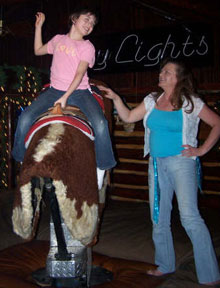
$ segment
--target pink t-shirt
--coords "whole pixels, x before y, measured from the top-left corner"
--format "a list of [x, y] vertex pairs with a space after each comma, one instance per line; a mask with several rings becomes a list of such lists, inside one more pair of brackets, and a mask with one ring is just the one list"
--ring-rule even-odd
[[[78, 66], [81, 61], [85, 61], [89, 63], [89, 67], [92, 68], [95, 62], [95, 49], [92, 43], [88, 40], [83, 40], [79, 41], [71, 39], [68, 35], [55, 35], [47, 44], [47, 49], [49, 54], [53, 54], [53, 58], [51, 67], [51, 71], [50, 82], [51, 86], [59, 90], [66, 91], [73, 80]], [[86, 89], [90, 87], [87, 74], [86, 72], [80, 84], [77, 89]]]

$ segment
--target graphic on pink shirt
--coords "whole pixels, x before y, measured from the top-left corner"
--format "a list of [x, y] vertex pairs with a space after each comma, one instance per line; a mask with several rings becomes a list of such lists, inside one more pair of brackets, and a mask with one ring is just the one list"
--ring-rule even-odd
[[77, 56], [76, 55], [76, 53], [74, 47], [70, 47], [63, 45], [61, 44], [63, 43], [58, 43], [56, 50], [56, 51], [61, 52], [63, 52], [67, 54], [67, 55], [71, 55], [73, 57]]

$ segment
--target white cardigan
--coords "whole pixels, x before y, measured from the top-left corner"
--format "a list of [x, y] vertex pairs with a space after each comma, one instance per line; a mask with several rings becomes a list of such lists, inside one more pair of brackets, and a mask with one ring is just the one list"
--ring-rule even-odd
[[[200, 119], [198, 116], [203, 107], [204, 103], [201, 99], [196, 97], [192, 96], [192, 100], [194, 104], [194, 108], [192, 112], [193, 113], [186, 113], [185, 110], [189, 110], [191, 108], [191, 104], [189, 104], [186, 108], [187, 102], [187, 100], [184, 101], [182, 110], [183, 116], [183, 122], [182, 141], [183, 145], [187, 144], [193, 146], [193, 147], [197, 147], [197, 140], [198, 128]], [[145, 135], [144, 154], [144, 158], [149, 152], [149, 140], [150, 130], [146, 125], [147, 118], [148, 118], [156, 103], [153, 96], [153, 92], [144, 98], [144, 102], [146, 111], [147, 111], [144, 117], [143, 122], [145, 129]], [[194, 156], [190, 158], [197, 159]]]

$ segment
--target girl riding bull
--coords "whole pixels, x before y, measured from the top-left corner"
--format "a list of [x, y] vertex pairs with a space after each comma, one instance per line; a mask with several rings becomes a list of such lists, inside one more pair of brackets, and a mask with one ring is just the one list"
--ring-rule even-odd
[[115, 166], [116, 162], [113, 153], [108, 127], [107, 121], [99, 104], [92, 94], [87, 73], [88, 68], [92, 68], [95, 62], [95, 49], [92, 43], [88, 40], [84, 40], [84, 37], [89, 35], [92, 31], [98, 20], [97, 15], [91, 10], [85, 9], [74, 13], [69, 16], [70, 31], [67, 34], [54, 36], [50, 41], [45, 44], [42, 41], [42, 27], [45, 20], [45, 15], [39, 11], [36, 15], [35, 30], [34, 49], [35, 55], [39, 56], [47, 54], [53, 54], [51, 69], [50, 82], [50, 87], [40, 94], [34, 102], [28, 107], [20, 115], [15, 135], [14, 145], [12, 153], [15, 160], [19, 162], [23, 161], [25, 150], [24, 140], [27, 133], [32, 125], [39, 116], [51, 107], [59, 103], [63, 109], [67, 105], [74, 105], [80, 108], [83, 113], [87, 116], [94, 130], [95, 138], [95, 142], [96, 160], [98, 169], [98, 173], [104, 175], [104, 171]]

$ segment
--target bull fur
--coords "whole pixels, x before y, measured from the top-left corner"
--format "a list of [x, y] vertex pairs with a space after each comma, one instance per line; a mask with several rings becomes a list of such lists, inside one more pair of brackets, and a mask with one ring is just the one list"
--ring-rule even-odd
[[32, 177], [41, 177], [52, 178], [62, 218], [75, 239], [79, 240], [82, 244], [87, 245], [91, 242], [96, 232], [98, 220], [98, 193], [94, 142], [76, 128], [62, 123], [51, 124], [40, 129], [34, 136], [26, 152], [23, 164], [20, 173], [15, 197], [12, 217], [13, 227], [14, 231], [23, 238], [29, 240], [33, 238], [35, 234], [40, 212], [41, 191], [37, 189], [35, 191], [37, 198], [37, 208], [33, 214], [31, 191], [31, 181]]

